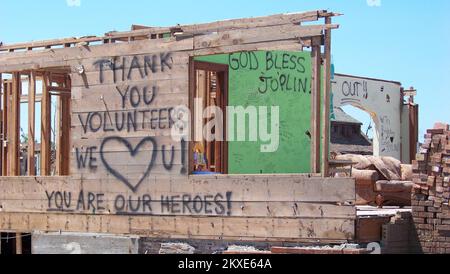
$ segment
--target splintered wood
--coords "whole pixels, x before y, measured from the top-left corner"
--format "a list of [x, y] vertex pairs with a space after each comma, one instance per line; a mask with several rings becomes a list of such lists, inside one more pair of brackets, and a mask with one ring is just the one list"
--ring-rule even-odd
[[413, 161], [414, 181], [414, 191], [412, 199], [414, 221], [417, 229], [422, 247], [424, 253], [450, 253], [450, 208], [449, 204], [450, 198], [450, 130], [449, 125], [437, 123], [433, 129], [427, 131], [424, 143], [420, 149], [415, 161]]

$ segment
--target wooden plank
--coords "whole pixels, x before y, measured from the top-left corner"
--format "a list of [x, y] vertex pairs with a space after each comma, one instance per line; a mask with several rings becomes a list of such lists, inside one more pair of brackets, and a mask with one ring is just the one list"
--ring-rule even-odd
[[290, 40], [279, 41], [265, 42], [248, 44], [227, 46], [222, 46], [211, 48], [197, 49], [193, 51], [194, 56], [200, 56], [217, 54], [230, 53], [242, 51], [274, 50], [297, 51], [303, 51], [303, 47], [308, 47], [312, 45], [309, 38], [306, 39]]
[[[56, 102], [56, 113], [53, 114], [57, 117], [55, 117], [55, 128], [53, 129], [55, 132], [55, 146], [56, 150], [55, 157], [55, 175], [60, 175], [60, 174], [62, 167], [62, 163], [61, 159], [62, 155], [62, 115], [62, 103], [61, 101], [62, 97], [58, 96], [57, 95]], [[50, 87], [46, 88], [49, 90], [51, 96]]]
[[[300, 24], [301, 22], [312, 21], [317, 21], [319, 16], [319, 11], [312, 11], [310, 12], [306, 12], [285, 14], [281, 14], [259, 17], [226, 20], [203, 24], [187, 25], [183, 25], [175, 27], [186, 35], [201, 34], [201, 33], [223, 31], [245, 28], [257, 28], [267, 26], [290, 25]], [[150, 35], [159, 32], [171, 32], [171, 28], [165, 28], [145, 27], [137, 31], [123, 32], [116, 32], [111, 34], [111, 37], [120, 37], [132, 35]]]
[[359, 218], [356, 223], [357, 227], [356, 232], [356, 238], [358, 243], [364, 243], [381, 242], [382, 238], [382, 226], [390, 222], [390, 217], [372, 216], [373, 217]]
[[184, 51], [188, 51], [193, 49], [193, 38], [178, 41], [175, 39], [170, 39], [162, 41], [150, 40], [137, 41], [132, 43], [108, 44], [85, 47], [55, 49], [35, 52], [35, 51], [11, 53], [12, 54], [0, 54], [0, 63], [2, 63], [1, 72], [17, 71], [43, 68], [48, 67], [65, 67], [74, 68], [79, 65], [80, 60], [91, 58], [106, 59], [116, 56], [128, 56], [131, 54], [137, 55], [146, 54], [155, 54]]
[[[70, 135], [71, 129], [71, 116], [72, 110], [70, 97], [61, 97], [61, 112], [62, 120], [60, 141], [61, 143], [61, 156], [60, 171], [59, 175], [66, 176], [70, 174], [70, 163], [71, 133]], [[67, 76], [65, 84], [67, 88], [71, 89], [71, 79]]]
[[[323, 101], [322, 128], [322, 173], [324, 177], [329, 177], [329, 156], [330, 134], [330, 113], [331, 91], [331, 29], [327, 29], [325, 32], [325, 74], [324, 78], [325, 83]], [[328, 25], [332, 24], [331, 23], [331, 17], [326, 17], [324, 22]]]
[[[98, 88], [102, 88], [105, 86], [110, 86], [114, 85], [122, 87], [138, 85], [139, 86], [148, 86], [160, 82], [167, 82], [187, 79], [188, 63], [173, 65], [172, 69], [164, 71], [165, 72], [158, 71], [154, 73], [151, 73], [147, 76], [141, 77], [137, 69], [136, 69], [129, 79], [122, 80], [122, 76], [120, 72], [116, 73], [118, 79], [114, 79], [113, 71], [105, 71], [101, 80], [99, 78], [99, 71], [87, 71], [83, 76], [72, 74], [73, 81], [73, 88], [82, 88], [85, 90], [94, 91]], [[138, 68], [143, 72], [145, 68]], [[116, 93], [115, 89], [111, 91]], [[126, 74], [128, 74], [128, 70], [126, 70]]]
[[36, 138], [35, 131], [35, 125], [36, 121], [35, 116], [36, 85], [36, 72], [31, 70], [29, 78], [28, 102], [28, 161], [27, 159], [28, 167], [28, 176], [36, 176], [35, 153], [35, 142]]
[[103, 39], [100, 37], [91, 37], [87, 38], [69, 38], [57, 39], [38, 41], [31, 42], [19, 43], [8, 45], [4, 45], [0, 47], [0, 51], [7, 51], [25, 49], [30, 50], [34, 48], [49, 48], [52, 46], [57, 46], [67, 44], [74, 44], [84, 42], [91, 42], [100, 41]]
[[[70, 98], [67, 96], [62, 96], [57, 98], [57, 119], [56, 132], [57, 136], [56, 145], [56, 174], [62, 176], [69, 175], [70, 148], [70, 130], [71, 124]], [[71, 88], [69, 76], [59, 84], [64, 86], [63, 89], [69, 90], [69, 95]]]
[[8, 195], [25, 193], [28, 198], [32, 195], [41, 199], [44, 190], [64, 191], [65, 190], [75, 192], [83, 190], [92, 192], [124, 194], [125, 196], [129, 194], [138, 196], [145, 194], [151, 194], [159, 199], [161, 195], [177, 195], [181, 194], [205, 195], [232, 192], [232, 201], [291, 202], [320, 203], [350, 205], [355, 202], [355, 186], [354, 179], [338, 178], [322, 178], [318, 177], [310, 178], [305, 175], [232, 175], [210, 176], [155, 176], [150, 173], [143, 181], [135, 194], [122, 182], [110, 175], [89, 180], [77, 174], [72, 177], [25, 177], [21, 178], [9, 177], [0, 178], [0, 184], [4, 193], [3, 199], [8, 199]]
[[[1, 115], [1, 123], [0, 134], [1, 138], [0, 159], [0, 169], [1, 175], [5, 175], [3, 173], [3, 168], [5, 164], [3, 156], [4, 152], [3, 146], [4, 130], [3, 126], [5, 122], [3, 119], [4, 105], [4, 99], [3, 94], [5, 91], [3, 80], [3, 76], [0, 72], [0, 87], [1, 101], [0, 106], [2, 114]], [[1, 253], [1, 246], [0, 248], [0, 255]]]
[[22, 250], [22, 233], [16, 233], [15, 239], [16, 245], [16, 255], [21, 255], [23, 251]]
[[8, 138], [8, 145], [9, 149], [8, 153], [9, 163], [9, 169], [8, 176], [20, 176], [20, 163], [19, 165], [20, 157], [20, 104], [21, 82], [20, 73], [13, 73], [12, 82], [12, 87], [11, 106], [9, 119], [10, 121], [9, 125]]
[[51, 98], [49, 92], [47, 88], [50, 84], [50, 77], [48, 73], [45, 73], [43, 77], [43, 88], [42, 92], [41, 113], [41, 169], [41, 176], [46, 176], [50, 175], [51, 170]]
[[[128, 208], [128, 211], [118, 211], [114, 209], [115, 200], [112, 195], [108, 195], [103, 202], [108, 207], [104, 210], [90, 209], [82, 209], [75, 211], [72, 209], [62, 209], [56, 208], [53, 204], [52, 208], [48, 209], [48, 200], [43, 193], [43, 199], [29, 200], [19, 201], [18, 199], [5, 201], [3, 206], [7, 209], [3, 212], [26, 213], [56, 213], [73, 214], [73, 213], [92, 216], [99, 215], [108, 215], [151, 216], [208, 216], [212, 217], [219, 216], [246, 217], [250, 218], [259, 217], [287, 218], [318, 219], [323, 218], [335, 220], [342, 219], [346, 220], [355, 219], [355, 212], [354, 207], [346, 206], [331, 205], [316, 203], [265, 202], [231, 202], [231, 208], [237, 208], [229, 215], [219, 214], [213, 211], [219, 208], [213, 204], [207, 209], [212, 211], [211, 213], [201, 212], [198, 213], [194, 211], [192, 204], [183, 206], [183, 201], [173, 201], [167, 208], [164, 201], [153, 200], [147, 205], [151, 206], [152, 210], [143, 211], [141, 206], [140, 210], [135, 212]], [[135, 197], [135, 200], [127, 200], [127, 203], [132, 203], [137, 209], [142, 201]], [[172, 205], [177, 212], [170, 212]], [[74, 200], [79, 197], [73, 197]], [[296, 210], [293, 209], [295, 205]]]
[[3, 88], [2, 106], [3, 114], [2, 112], [3, 126], [2, 131], [3, 135], [2, 142], [2, 175], [7, 177], [9, 169], [9, 162], [8, 153], [9, 147], [7, 143], [9, 132], [9, 116], [11, 101], [10, 102], [11, 86], [10, 81], [2, 82]]
[[314, 46], [312, 50], [312, 63], [313, 75], [311, 103], [311, 141], [311, 147], [312, 151], [311, 156], [312, 163], [311, 165], [313, 173], [320, 173], [320, 144], [321, 106], [321, 72], [322, 68], [321, 63], [321, 46]]
[[219, 32], [216, 34], [212, 34], [194, 37], [194, 50], [200, 49], [228, 46], [266, 42], [286, 40], [293, 40], [297, 39], [317, 36], [321, 36], [324, 30], [328, 29], [328, 30], [339, 27], [336, 25], [330, 25], [302, 26], [285, 25], [279, 26], [265, 27], [254, 29], [245, 29], [229, 31]]
[[[92, 216], [84, 215], [16, 213], [14, 214], [1, 212], [0, 216], [1, 220], [0, 229], [5, 230], [15, 230], [55, 232], [63, 231], [67, 232], [100, 233], [132, 235], [155, 238], [194, 239], [229, 240], [273, 242], [271, 241], [293, 241], [297, 242], [310, 241], [319, 241], [323, 243], [334, 243], [350, 241], [354, 240], [354, 220], [309, 219], [305, 220], [296, 218], [244, 218], [232, 217], [228, 218], [216, 217], [174, 217], [152, 216], [120, 216], [96, 215]], [[264, 228], [256, 230], [254, 228]]]

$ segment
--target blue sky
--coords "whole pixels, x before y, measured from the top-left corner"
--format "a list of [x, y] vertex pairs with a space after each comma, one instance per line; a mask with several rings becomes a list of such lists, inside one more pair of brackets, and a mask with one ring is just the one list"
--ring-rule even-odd
[[[448, 16], [450, 9], [450, 0], [368, 0], [372, 2], [380, 1], [381, 5], [376, 7], [370, 6], [366, 0], [233, 0], [220, 1], [190, 0], [167, 0], [163, 1], [133, 0], [124, 1], [98, 0], [80, 0], [80, 6], [69, 6], [67, 0], [49, 0], [41, 1], [19, 0], [12, 1], [0, 0], [2, 9], [0, 20], [0, 41], [8, 43], [86, 35], [100, 35], [112, 30], [128, 30], [133, 23], [154, 26], [165, 26], [178, 24], [206, 22], [225, 19], [267, 15], [278, 13], [325, 9], [345, 14], [334, 20], [342, 26], [333, 34], [333, 58], [337, 72], [400, 81], [404, 87], [414, 86], [419, 94], [416, 100], [420, 105], [420, 135], [437, 121], [450, 122], [450, 20]], [[366, 117], [354, 112], [361, 121]], [[75, 3], [79, 0], [68, 0]]]

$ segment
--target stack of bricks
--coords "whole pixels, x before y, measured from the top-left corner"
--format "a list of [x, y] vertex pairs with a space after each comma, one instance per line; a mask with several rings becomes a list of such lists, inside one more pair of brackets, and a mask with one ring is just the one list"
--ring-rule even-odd
[[433, 130], [428, 130], [425, 136], [425, 141], [417, 155], [416, 159], [413, 163], [413, 173], [414, 189], [412, 198], [413, 214], [413, 218], [415, 226], [422, 249], [423, 253], [440, 254], [450, 254], [450, 147], [450, 125], [437, 123]]

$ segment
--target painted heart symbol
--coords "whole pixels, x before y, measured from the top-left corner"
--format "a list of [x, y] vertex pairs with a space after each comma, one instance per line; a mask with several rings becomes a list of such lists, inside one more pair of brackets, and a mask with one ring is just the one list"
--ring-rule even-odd
[[[126, 139], [119, 137], [108, 137], [103, 140], [101, 147], [100, 152], [101, 159], [108, 172], [121, 181], [135, 193], [138, 189], [141, 184], [150, 173], [156, 158], [156, 148], [157, 144], [153, 137], [145, 137], [134, 149], [132, 146]], [[126, 147], [130, 153], [131, 157], [135, 157], [143, 146], [148, 143], [151, 143], [153, 149], [151, 159], [142, 176], [139, 181], [134, 184], [128, 180], [125, 176], [111, 166], [105, 158], [104, 147], [111, 142], [118, 142], [126, 146]]]

